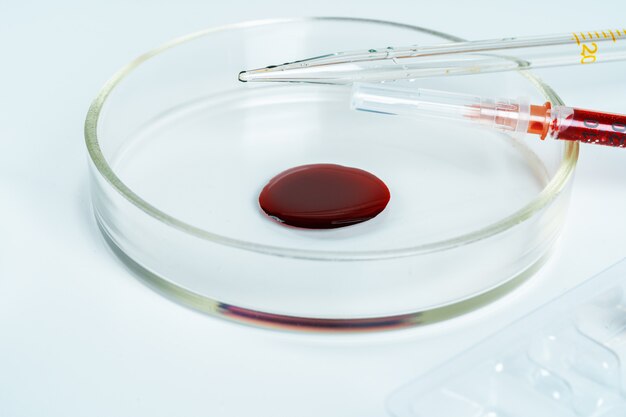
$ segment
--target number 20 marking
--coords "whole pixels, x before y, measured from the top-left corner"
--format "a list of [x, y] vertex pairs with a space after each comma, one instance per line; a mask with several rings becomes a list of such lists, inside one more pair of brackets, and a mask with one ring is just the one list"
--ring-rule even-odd
[[597, 58], [596, 53], [598, 49], [597, 43], [593, 42], [589, 44], [581, 43], [582, 51], [580, 55], [582, 56], [580, 63], [583, 64], [588, 64], [596, 62]]

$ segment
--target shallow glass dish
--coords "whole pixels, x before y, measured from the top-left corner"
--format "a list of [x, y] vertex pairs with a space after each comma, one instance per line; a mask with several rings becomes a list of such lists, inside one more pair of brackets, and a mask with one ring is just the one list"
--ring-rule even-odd
[[[249, 22], [210, 29], [177, 39], [140, 57], [121, 70], [105, 85], [88, 112], [85, 129], [90, 161], [93, 206], [100, 228], [120, 258], [153, 286], [181, 302], [207, 312], [259, 324], [321, 329], [367, 329], [413, 325], [459, 314], [498, 297], [532, 274], [549, 254], [561, 227], [578, 154], [578, 143], [539, 140], [453, 126], [435, 122], [351, 111], [349, 86], [239, 83], [239, 71], [340, 50], [455, 41], [459, 38], [422, 28], [389, 22], [346, 18], [308, 18]], [[392, 199], [383, 213], [368, 222], [332, 230], [310, 230], [282, 227], [259, 210], [257, 195], [270, 178], [288, 168], [309, 163], [333, 163], [365, 169], [382, 179], [390, 188]], [[562, 104], [555, 92], [528, 73], [512, 72], [419, 80], [417, 86], [493, 96], [527, 96], [532, 102]]]

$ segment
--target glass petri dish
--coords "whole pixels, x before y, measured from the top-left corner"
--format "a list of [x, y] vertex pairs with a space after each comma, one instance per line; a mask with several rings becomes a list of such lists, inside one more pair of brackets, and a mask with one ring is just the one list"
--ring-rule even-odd
[[[241, 70], [318, 55], [331, 51], [461, 40], [453, 36], [418, 27], [384, 21], [348, 18], [299, 18], [249, 22], [208, 29], [176, 40], [141, 56], [117, 73], [103, 88], [89, 109], [84, 130], [89, 154], [92, 201], [97, 222], [114, 251], [138, 275], [166, 295], [201, 311], [244, 322], [285, 328], [354, 330], [392, 328], [430, 322], [463, 313], [498, 297], [529, 277], [547, 258], [561, 228], [578, 154], [578, 143], [545, 141], [441, 124], [436, 122], [350, 111], [350, 87], [290, 84], [282, 85], [242, 83], [236, 79]], [[270, 178], [287, 168], [310, 163], [333, 163], [365, 169], [387, 183], [393, 197], [384, 212], [368, 222], [334, 230], [308, 230], [283, 227], [262, 214], [257, 201], [258, 193]], [[505, 97], [527, 96], [532, 102], [562, 104], [556, 93], [527, 71], [418, 80], [421, 87]]]

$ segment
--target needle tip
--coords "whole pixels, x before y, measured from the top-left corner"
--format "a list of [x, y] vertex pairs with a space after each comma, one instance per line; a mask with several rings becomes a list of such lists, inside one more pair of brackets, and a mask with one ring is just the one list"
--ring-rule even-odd
[[238, 80], [241, 82], [247, 82], [248, 80], [248, 76], [247, 71], [241, 71], [238, 75]]

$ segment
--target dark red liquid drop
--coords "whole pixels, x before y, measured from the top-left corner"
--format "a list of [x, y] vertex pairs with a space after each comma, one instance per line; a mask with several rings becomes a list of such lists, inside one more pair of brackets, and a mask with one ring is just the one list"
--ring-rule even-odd
[[298, 227], [314, 229], [325, 229], [342, 227], [366, 221], [376, 216], [385, 209], [390, 199], [390, 193], [385, 183], [372, 174], [360, 169], [331, 164], [311, 164], [289, 169], [272, 178], [260, 193], [259, 202], [262, 209], [270, 216], [285, 224]]

